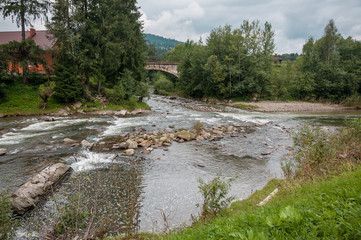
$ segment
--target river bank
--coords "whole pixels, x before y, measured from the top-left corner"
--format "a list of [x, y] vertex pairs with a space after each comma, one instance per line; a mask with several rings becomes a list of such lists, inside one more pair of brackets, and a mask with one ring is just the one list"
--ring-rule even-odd
[[255, 102], [237, 102], [227, 103], [228, 106], [237, 107], [237, 105], [242, 105], [244, 109], [261, 112], [316, 112], [329, 111], [327, 112], [335, 111], [339, 111], [352, 110], [357, 109], [352, 107], [346, 107], [342, 105], [338, 104], [328, 103], [314, 103], [299, 101], [291, 101], [287, 102], [283, 101], [259, 101]]

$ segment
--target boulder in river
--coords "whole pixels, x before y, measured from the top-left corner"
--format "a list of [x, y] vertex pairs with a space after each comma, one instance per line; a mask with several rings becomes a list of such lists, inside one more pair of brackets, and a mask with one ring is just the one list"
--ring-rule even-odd
[[3, 148], [0, 148], [0, 156], [5, 155], [7, 153], [7, 149]]
[[130, 139], [129, 139], [125, 142], [128, 144], [128, 148], [130, 149], [134, 149], [138, 147], [138, 143], [137, 142]]
[[57, 163], [53, 165], [48, 167], [47, 167], [37, 174], [28, 179], [20, 188], [13, 193], [11, 202], [15, 211], [20, 214], [24, 214], [24, 213], [32, 208], [40, 201], [42, 196], [47, 193], [50, 188], [62, 178], [67, 171], [69, 171], [70, 167], [62, 163]]
[[189, 141], [191, 140], [191, 135], [189, 134], [183, 134], [176, 136], [182, 140]]
[[131, 156], [134, 155], [135, 151], [134, 149], [126, 149], [128, 150], [124, 150], [124, 152], [127, 156]]
[[94, 145], [94, 143], [91, 143], [86, 140], [84, 140], [81, 142], [81, 146], [87, 148], [91, 149]]

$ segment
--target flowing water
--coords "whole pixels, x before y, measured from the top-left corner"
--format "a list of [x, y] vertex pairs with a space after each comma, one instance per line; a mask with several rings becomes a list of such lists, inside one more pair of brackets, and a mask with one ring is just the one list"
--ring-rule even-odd
[[[190, 100], [180, 99], [173, 100], [158, 96], [153, 96], [147, 102], [152, 109], [152, 113], [148, 115], [122, 118], [113, 116], [82, 116], [58, 117], [52, 122], [47, 122], [43, 117], [18, 117], [2, 119], [0, 123], [0, 130], [4, 130], [0, 140], [0, 148], [8, 149], [8, 154], [0, 157], [0, 190], [15, 191], [29, 176], [51, 162], [63, 162], [71, 166], [74, 172], [53, 191], [52, 197], [48, 197], [24, 218], [16, 234], [16, 239], [37, 239], [53, 227], [58, 215], [57, 209], [71, 203], [69, 196], [79, 196], [74, 202], [87, 206], [100, 216], [97, 227], [106, 225], [109, 232], [115, 234], [128, 231], [162, 231], [166, 225], [173, 229], [191, 221], [191, 215], [196, 216], [200, 209], [195, 206], [203, 201], [198, 189], [198, 178], [209, 180], [220, 174], [227, 178], [238, 176], [232, 185], [231, 194], [238, 199], [247, 197], [254, 191], [260, 189], [272, 178], [281, 176], [281, 160], [293, 145], [290, 133], [305, 122], [317, 125], [333, 127], [341, 125], [346, 118], [360, 118], [361, 112], [318, 113], [267, 113], [249, 112], [228, 107], [218, 106], [223, 112], [202, 112], [185, 108], [180, 105]], [[148, 155], [138, 153], [133, 157], [125, 157], [121, 152], [107, 149], [95, 152], [77, 146], [71, 147], [63, 144], [63, 138], [70, 138], [81, 142], [84, 138], [90, 142], [114, 141], [117, 136], [134, 131], [141, 131], [149, 133], [182, 128], [191, 129], [195, 121], [200, 121], [206, 126], [238, 124], [247, 128], [245, 132], [232, 137], [228, 135], [219, 141], [173, 143], [170, 147], [156, 149]], [[205, 105], [204, 103], [191, 101], [190, 104]]]

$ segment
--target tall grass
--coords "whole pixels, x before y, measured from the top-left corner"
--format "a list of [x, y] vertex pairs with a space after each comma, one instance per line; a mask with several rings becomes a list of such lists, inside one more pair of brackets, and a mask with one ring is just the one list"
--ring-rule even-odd
[[346, 122], [346, 127], [333, 132], [328, 132], [318, 127], [313, 128], [305, 124], [300, 130], [299, 133], [294, 136], [295, 148], [296, 146], [294, 157], [288, 160], [284, 166], [285, 176], [291, 176], [297, 179], [314, 179], [319, 177], [328, 176], [350, 170], [361, 163], [361, 119]]

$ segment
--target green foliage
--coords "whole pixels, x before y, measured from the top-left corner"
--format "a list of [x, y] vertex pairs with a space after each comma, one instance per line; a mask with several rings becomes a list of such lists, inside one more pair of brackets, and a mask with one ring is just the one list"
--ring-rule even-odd
[[232, 178], [227, 180], [218, 175], [218, 176], [213, 179], [207, 183], [201, 178], [198, 179], [199, 185], [198, 187], [203, 197], [202, 212], [202, 217], [205, 219], [211, 218], [218, 215], [219, 213], [227, 208], [234, 198], [233, 196], [227, 197], [229, 191], [231, 187], [231, 182], [235, 180]]
[[160, 73], [159, 72], [156, 76], [154, 84], [153, 82], [154, 93], [163, 95], [167, 95], [174, 90], [174, 86], [173, 82], [166, 78], [164, 74]]
[[84, 95], [83, 86], [78, 77], [78, 76], [74, 75], [76, 71], [73, 66], [67, 64], [63, 66], [60, 62], [56, 65], [55, 76], [54, 80], [56, 85], [54, 90], [55, 91], [54, 97], [60, 102], [65, 103], [70, 103], [78, 101], [82, 99]]
[[253, 110], [258, 108], [258, 106], [246, 104], [236, 104], [232, 106], [238, 108], [242, 109]]
[[240, 27], [234, 30], [228, 25], [214, 29], [207, 39], [206, 47], [202, 42], [196, 43], [189, 41], [182, 45], [177, 45], [173, 50], [166, 54], [166, 60], [180, 61], [179, 69], [180, 77], [176, 87], [186, 94], [191, 96], [200, 98], [204, 96], [224, 98], [229, 98], [238, 97], [247, 98], [257, 94], [267, 94], [266, 87], [269, 81], [271, 72], [271, 65], [273, 61], [272, 54], [274, 47], [274, 34], [269, 23], [265, 23], [264, 28], [260, 28], [259, 21], [244, 21]]
[[40, 85], [39, 88], [38, 94], [44, 102], [39, 105], [39, 108], [41, 108], [45, 109], [47, 104], [50, 97], [54, 94], [55, 84], [54, 82], [47, 82], [47, 83]]
[[79, 205], [79, 195], [75, 194], [68, 198], [68, 204], [61, 208], [58, 205], [58, 218], [54, 228], [53, 236], [56, 237], [68, 238], [72, 236], [77, 235], [79, 229], [85, 229], [88, 227], [88, 223], [90, 218], [90, 214], [84, 207]]
[[340, 103], [348, 107], [354, 107], [358, 109], [361, 109], [361, 95], [353, 95], [349, 97], [348, 97]]
[[12, 205], [10, 201], [10, 197], [7, 192], [1, 192], [0, 195], [0, 240], [5, 239], [3, 240], [10, 239], [11, 232], [16, 228], [14, 228], [18, 222], [12, 210]]
[[296, 149], [294, 156], [291, 160], [286, 161], [283, 168], [286, 176], [293, 176], [298, 179], [313, 179], [321, 176], [325, 176], [345, 171], [345, 169], [351, 169], [358, 164], [361, 163], [361, 120], [357, 119], [346, 123], [346, 127], [339, 130], [337, 132], [331, 133], [319, 128], [312, 128], [307, 125], [303, 126], [294, 137], [294, 141]]
[[[98, 94], [104, 93], [108, 94], [109, 90], [102, 89], [103, 87], [108, 89], [117, 88], [116, 92], [121, 85], [123, 92], [121, 97], [111, 93], [113, 99], [128, 99], [135, 94], [136, 87], [143, 77], [146, 45], [141, 30], [140, 13], [135, 0], [125, 2], [121, 2], [114, 0], [109, 0], [101, 2], [96, 0], [78, 1], [56, 0], [53, 6], [52, 16], [52, 20], [47, 26], [51, 33], [57, 38], [58, 48], [56, 52], [57, 58], [64, 65], [72, 67], [69, 73], [73, 74], [75, 78], [79, 80], [85, 89], [85, 96], [89, 101], [93, 82], [95, 82]], [[66, 76], [64, 81], [69, 81], [69, 77]]]

